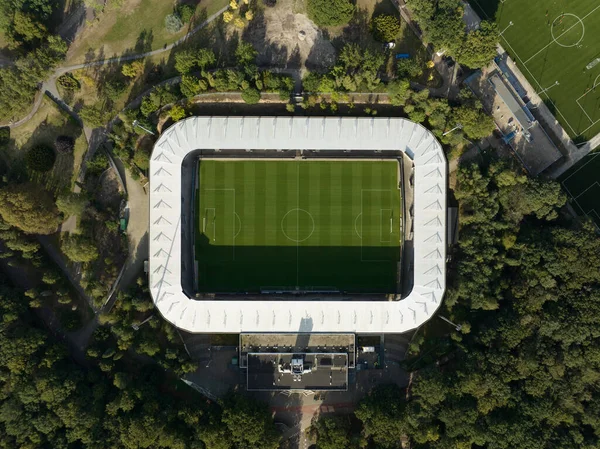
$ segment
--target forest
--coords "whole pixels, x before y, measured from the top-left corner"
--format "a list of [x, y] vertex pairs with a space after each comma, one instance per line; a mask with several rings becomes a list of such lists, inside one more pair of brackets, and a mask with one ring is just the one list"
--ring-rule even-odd
[[459, 169], [455, 194], [460, 206], [460, 240], [452, 255], [448, 288], [442, 313], [463, 326], [460, 331], [444, 335], [434, 331], [440, 322], [432, 321], [417, 333], [411, 347], [412, 355], [406, 363], [413, 376], [408, 389], [388, 388], [375, 389], [351, 418], [339, 417], [326, 419], [312, 427], [318, 436], [318, 447], [325, 449], [339, 447], [340, 441], [346, 441], [348, 447], [400, 448], [401, 441], [410, 442], [415, 449], [548, 449], [597, 448], [600, 443], [600, 409], [598, 405], [600, 372], [600, 239], [593, 223], [574, 221], [565, 211], [566, 198], [557, 182], [528, 178], [501, 161], [482, 168], [475, 164]]

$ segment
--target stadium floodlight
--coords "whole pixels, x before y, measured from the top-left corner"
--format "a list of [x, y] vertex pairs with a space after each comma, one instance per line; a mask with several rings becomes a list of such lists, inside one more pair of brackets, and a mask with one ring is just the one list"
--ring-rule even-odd
[[463, 127], [463, 125], [459, 123], [454, 127], [454, 128], [442, 134], [442, 136], [445, 136], [458, 129], [462, 129]]
[[553, 87], [560, 85], [559, 81], [555, 81], [555, 83], [544, 89], [543, 89], [536, 94], [538, 95], [542, 95], [540, 94], [544, 93]]
[[454, 323], [448, 319], [443, 316], [439, 315], [439, 318], [443, 320], [449, 324], [455, 327], [455, 330], [460, 332], [462, 328], [462, 325]]
[[508, 30], [510, 27], [514, 25], [514, 24], [511, 20], [508, 25], [503, 31], [499, 33], [499, 36], [502, 36], [504, 32]]
[[146, 132], [152, 135], [155, 135], [155, 133], [144, 127], [145, 126], [140, 125], [138, 120], [134, 120], [132, 124], [133, 127], [138, 127], [145, 131]]

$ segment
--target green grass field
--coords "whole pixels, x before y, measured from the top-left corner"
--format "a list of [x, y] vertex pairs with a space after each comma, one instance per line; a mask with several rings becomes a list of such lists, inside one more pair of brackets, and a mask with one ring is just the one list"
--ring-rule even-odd
[[596, 0], [501, 0], [470, 0], [471, 4], [483, 18], [495, 18], [501, 33], [500, 43], [515, 61], [520, 69], [553, 112], [563, 127], [575, 140], [587, 140], [600, 132], [600, 59], [594, 67], [586, 68], [600, 57], [600, 2]]
[[561, 176], [559, 180], [562, 184], [565, 190], [572, 199], [571, 203], [576, 212], [582, 216], [587, 216], [594, 220], [597, 226], [600, 227], [600, 185], [598, 173], [600, 173], [600, 152], [595, 152], [588, 155], [577, 164]]
[[199, 171], [200, 186], [196, 213], [198, 228], [196, 239], [196, 258], [198, 262], [200, 292], [257, 292], [263, 290], [336, 290], [359, 293], [392, 293], [397, 291], [397, 276], [401, 242], [401, 194], [398, 185], [398, 161], [227, 161], [201, 160]]

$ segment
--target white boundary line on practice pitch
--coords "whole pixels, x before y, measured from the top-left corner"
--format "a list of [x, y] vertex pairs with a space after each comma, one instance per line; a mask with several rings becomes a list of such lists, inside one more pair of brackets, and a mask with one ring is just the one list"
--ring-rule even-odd
[[[521, 58], [511, 45], [505, 36], [502, 34], [500, 35], [506, 44], [510, 49], [515, 58], [520, 62], [523, 67], [529, 74], [534, 81], [538, 86], [540, 90], [543, 90], [542, 86], [540, 83], [527, 66], [526, 63], [536, 56], [549, 46], [553, 44], [554, 41], [548, 44], [525, 62]], [[578, 135], [583, 134], [598, 123], [600, 120], [595, 122], [585, 129], [579, 132], [576, 131], [564, 115], [552, 100], [545, 90], [543, 93], [546, 97], [553, 105], [555, 107], [556, 111], [562, 118], [566, 124], [571, 130], [573, 134]], [[586, 18], [600, 8], [599, 5], [582, 18], [581, 21]], [[481, 10], [485, 13], [485, 12], [477, 0], [475, 0]], [[562, 34], [557, 37], [560, 37], [570, 30], [570, 28]], [[579, 22], [578, 23], [572, 26], [576, 26]], [[486, 13], [487, 18], [489, 18]]]
[[[580, 20], [555, 38], [552, 34], [553, 40], [532, 56], [523, 63], [525, 64], [527, 63], [537, 56], [547, 48], [554, 43], [556, 43], [560, 45], [557, 40], [576, 26], [580, 23], [583, 25], [585, 34], [585, 26], [582, 21], [584, 20], [598, 9], [600, 9], [600, 5], [581, 18], [571, 13], [566, 13], [576, 17]], [[557, 20], [554, 19], [553, 23]], [[557, 18], [559, 17], [561, 16], [557, 16]]]
[[[589, 217], [589, 212], [593, 211], [598, 216], [598, 215], [594, 208], [587, 212], [585, 210], [580, 204], [577, 199], [584, 193], [592, 187], [599, 183], [597, 181], [592, 184], [586, 188], [583, 192], [580, 192], [576, 197], [572, 194], [566, 183], [570, 178], [574, 176], [581, 170], [586, 167], [589, 163], [593, 162], [596, 157], [600, 156], [600, 153], [593, 153], [586, 156], [589, 160], [584, 163], [580, 167], [561, 182], [563, 187], [569, 196], [576, 204], [580, 211], [587, 217]], [[600, 223], [600, 217], [599, 218]]]
[[596, 123], [600, 122], [600, 119], [599, 119], [595, 121], [590, 117], [584, 108], [580, 103], [579, 101], [586, 96], [592, 92], [594, 92], [598, 84], [596, 84], [596, 80], [598, 80], [599, 77], [600, 79], [600, 74], [596, 79], [594, 82], [594, 86], [578, 98], [576, 101], [579, 106], [584, 113], [590, 121], [593, 124], [590, 126], [594, 126]]

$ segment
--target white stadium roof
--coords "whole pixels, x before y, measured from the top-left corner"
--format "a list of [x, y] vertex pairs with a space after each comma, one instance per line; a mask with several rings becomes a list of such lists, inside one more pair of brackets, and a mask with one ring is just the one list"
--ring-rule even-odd
[[[445, 289], [447, 164], [441, 146], [432, 133], [422, 126], [402, 118], [280, 117], [192, 117], [174, 124], [161, 135], [154, 148], [150, 163], [150, 184], [149, 279], [151, 294], [157, 308], [164, 318], [180, 329], [194, 333], [287, 332], [316, 332], [400, 333], [415, 329], [431, 318], [441, 304]], [[357, 150], [402, 151], [414, 161], [414, 287], [407, 297], [399, 301], [303, 301], [301, 295], [296, 301], [256, 300], [245, 301], [221, 299], [199, 300], [186, 296], [181, 285], [182, 211], [182, 161], [188, 153], [199, 149], [274, 150]]]

